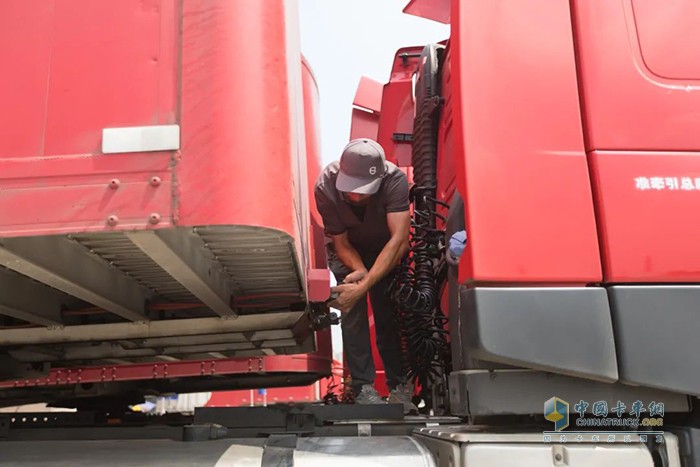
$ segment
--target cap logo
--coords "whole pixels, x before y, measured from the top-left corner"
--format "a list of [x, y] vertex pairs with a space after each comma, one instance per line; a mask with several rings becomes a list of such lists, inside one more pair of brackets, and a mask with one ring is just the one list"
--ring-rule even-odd
[[376, 166], [373, 166], [369, 168], [369, 171], [370, 175], [375, 175], [377, 171], [377, 170]]

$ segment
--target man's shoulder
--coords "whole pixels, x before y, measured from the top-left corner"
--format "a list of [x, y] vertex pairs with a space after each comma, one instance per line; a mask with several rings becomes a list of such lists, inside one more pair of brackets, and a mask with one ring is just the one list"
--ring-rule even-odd
[[314, 187], [316, 192], [320, 191], [326, 194], [330, 194], [330, 190], [335, 188], [335, 182], [339, 168], [339, 161], [334, 161], [329, 164], [323, 168], [316, 180]]
[[386, 172], [386, 176], [388, 177], [401, 179], [402, 178], [407, 178], [406, 175], [403, 170], [402, 170], [397, 166], [393, 163], [388, 161], [386, 163], [387, 168]]
[[408, 184], [407, 177], [403, 170], [402, 170], [394, 164], [387, 161], [387, 169], [385, 177], [387, 182], [382, 185], [387, 189], [395, 189], [396, 187], [405, 186]]

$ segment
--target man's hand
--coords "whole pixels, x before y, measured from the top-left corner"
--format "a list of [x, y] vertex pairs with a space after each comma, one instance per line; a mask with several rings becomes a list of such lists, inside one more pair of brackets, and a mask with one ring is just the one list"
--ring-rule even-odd
[[365, 269], [361, 269], [363, 270], [358, 270], [354, 271], [346, 276], [343, 282], [343, 284], [348, 284], [360, 282], [366, 275], [368, 271]]
[[364, 285], [355, 283], [341, 285], [331, 288], [331, 293], [338, 293], [339, 295], [335, 300], [329, 303], [330, 307], [336, 308], [342, 312], [340, 313], [348, 313], [360, 299], [364, 299], [367, 290]]

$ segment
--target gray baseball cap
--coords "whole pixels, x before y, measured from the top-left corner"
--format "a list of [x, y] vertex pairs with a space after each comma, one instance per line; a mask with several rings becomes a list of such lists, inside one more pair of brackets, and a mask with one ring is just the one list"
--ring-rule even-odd
[[343, 150], [340, 160], [340, 168], [336, 182], [336, 189], [343, 192], [349, 192], [363, 194], [373, 194], [377, 192], [381, 184], [382, 179], [386, 172], [386, 160], [383, 148], [376, 142], [370, 139], [363, 138], [350, 141]]

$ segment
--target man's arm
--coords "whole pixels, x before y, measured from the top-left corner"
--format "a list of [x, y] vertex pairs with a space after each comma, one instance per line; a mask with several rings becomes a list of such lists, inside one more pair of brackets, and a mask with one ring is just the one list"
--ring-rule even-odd
[[387, 225], [391, 235], [390, 239], [384, 247], [366, 276], [360, 283], [368, 290], [383, 278], [397, 263], [402, 257], [408, 249], [408, 241], [410, 226], [410, 215], [409, 211], [404, 211], [400, 212], [393, 212], [387, 213]]
[[410, 225], [410, 215], [409, 211], [387, 213], [387, 225], [392, 236], [382, 250], [368, 273], [357, 283], [344, 284], [333, 288], [331, 291], [341, 293], [330, 305], [344, 312], [349, 311], [364, 294], [393, 268], [408, 248], [408, 240]]
[[351, 276], [352, 275], [357, 272], [355, 276], [360, 278], [364, 276], [367, 271], [361, 258], [358, 252], [350, 243], [347, 232], [343, 232], [342, 234], [331, 236], [336, 253], [342, 263], [351, 270], [351, 274], [347, 275], [350, 280], [346, 282], [355, 282]]

